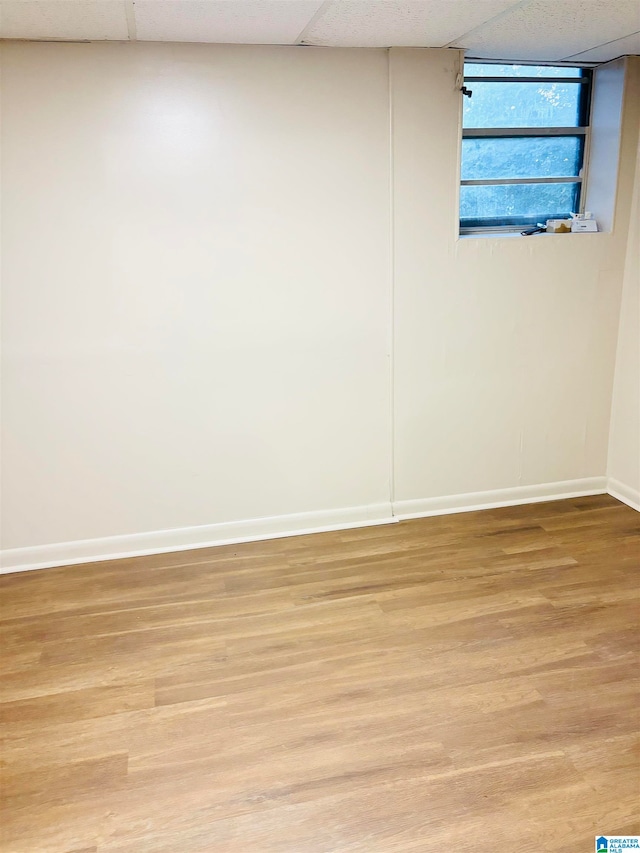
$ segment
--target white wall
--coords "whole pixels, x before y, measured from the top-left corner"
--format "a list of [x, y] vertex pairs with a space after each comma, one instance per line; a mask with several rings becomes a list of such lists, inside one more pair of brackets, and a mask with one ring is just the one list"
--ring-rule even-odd
[[470, 493], [516, 498], [603, 487], [606, 465], [611, 390], [637, 131], [637, 106], [627, 93], [616, 226], [613, 234], [459, 240], [456, 234], [460, 96], [454, 88], [459, 52], [444, 50], [339, 50], [155, 44], [12, 44], [3, 46], [4, 540], [8, 565], [34, 565], [388, 517], [393, 500], [396, 514], [454, 505]]
[[618, 173], [627, 60], [623, 57], [611, 62], [605, 63], [595, 69], [593, 76], [591, 114], [591, 130], [588, 156], [585, 210], [593, 212], [602, 231], [612, 231], [614, 222], [617, 190], [616, 177]]
[[622, 298], [614, 383], [609, 444], [608, 472], [612, 491], [640, 510], [640, 148], [638, 148], [636, 163], [633, 204], [630, 224]]
[[395, 310], [394, 361], [395, 393], [395, 499], [398, 512], [413, 512], [436, 507], [431, 498], [603, 477], [606, 467], [610, 404], [620, 298], [638, 121], [638, 66], [635, 62], [627, 93], [616, 224], [613, 234], [540, 235], [535, 237], [459, 238], [456, 233], [460, 97], [454, 85], [459, 59], [454, 51], [391, 50], [391, 85], [393, 102]]
[[126, 44], [12, 44], [3, 46], [4, 356], [4, 548], [13, 548], [295, 513], [384, 504], [379, 513], [389, 515], [389, 409], [388, 398], [389, 206], [387, 53], [366, 51]]

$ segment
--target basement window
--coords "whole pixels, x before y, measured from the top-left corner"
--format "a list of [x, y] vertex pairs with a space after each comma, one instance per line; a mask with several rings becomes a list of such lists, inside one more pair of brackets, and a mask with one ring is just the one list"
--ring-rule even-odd
[[590, 70], [577, 67], [466, 62], [464, 66], [465, 92], [472, 95], [463, 98], [463, 120], [460, 201], [460, 233], [517, 231], [543, 223], [548, 219], [568, 219], [571, 213], [584, 212], [584, 190], [588, 144], [592, 76]]

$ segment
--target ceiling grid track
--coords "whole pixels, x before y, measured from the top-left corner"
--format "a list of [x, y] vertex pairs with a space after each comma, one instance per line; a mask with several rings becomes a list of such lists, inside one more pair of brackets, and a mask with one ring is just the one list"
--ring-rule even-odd
[[305, 37], [307, 34], [313, 27], [325, 14], [331, 4], [332, 0], [324, 0], [319, 8], [302, 30], [295, 41], [295, 45], [301, 45], [305, 44]]
[[125, 12], [127, 22], [128, 36], [130, 41], [134, 41], [137, 40], [137, 28], [136, 24], [134, 4], [133, 0], [124, 0]]

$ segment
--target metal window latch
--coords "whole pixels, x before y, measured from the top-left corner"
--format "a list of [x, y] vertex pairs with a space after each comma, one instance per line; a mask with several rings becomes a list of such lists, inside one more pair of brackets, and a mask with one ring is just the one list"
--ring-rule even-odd
[[471, 97], [472, 91], [468, 89], [463, 84], [463, 77], [462, 73], [458, 73], [456, 77], [455, 83], [456, 87], [464, 96]]

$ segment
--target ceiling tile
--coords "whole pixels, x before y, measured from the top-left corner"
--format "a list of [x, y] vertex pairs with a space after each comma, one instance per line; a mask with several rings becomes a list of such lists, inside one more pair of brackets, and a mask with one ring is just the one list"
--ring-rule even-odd
[[456, 46], [465, 47], [471, 57], [523, 60], [561, 60], [604, 43], [624, 37], [640, 29], [640, 6], [636, 0], [617, 0], [610, 2], [595, 0], [529, 0], [492, 22], [480, 27], [456, 42]]
[[134, 9], [138, 39], [156, 41], [268, 44], [293, 44], [322, 5], [321, 0], [136, 0]]
[[4, 0], [0, 4], [0, 37], [8, 39], [128, 40], [128, 32], [124, 2], [120, 0], [95, 0], [88, 2], [81, 0]]
[[384, 47], [389, 46], [423, 46], [440, 47], [446, 45], [466, 32], [518, 3], [518, 0], [365, 0], [333, 0], [304, 35], [304, 43], [332, 46]]
[[597, 62], [604, 62], [625, 55], [629, 55], [640, 54], [640, 31], [624, 38], [616, 40], [568, 58], [580, 61]]

